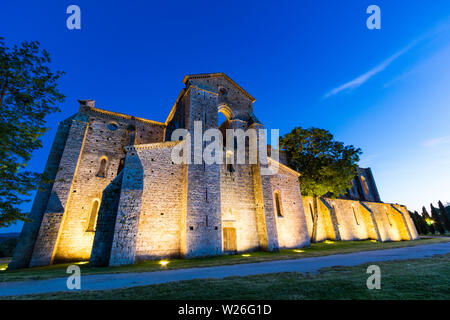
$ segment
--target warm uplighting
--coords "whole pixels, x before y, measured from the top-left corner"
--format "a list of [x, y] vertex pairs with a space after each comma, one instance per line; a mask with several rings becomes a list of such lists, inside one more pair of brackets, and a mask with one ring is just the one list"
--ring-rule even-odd
[[81, 261], [83, 262], [78, 262], [74, 264], [81, 265], [87, 264], [90, 262], [88, 261]]
[[5, 271], [7, 269], [3, 267], [4, 268], [0, 268], [0, 271]]
[[293, 250], [294, 252], [298, 253], [302, 253], [305, 251], [303, 250], [299, 250], [295, 249], [297, 250]]
[[159, 263], [162, 267], [166, 267], [169, 263], [170, 262], [166, 260], [163, 260], [159, 261]]
[[334, 242], [333, 241], [325, 240], [324, 243], [327, 244], [334, 244]]
[[371, 242], [375, 243], [379, 242], [376, 240], [371, 240]]
[[426, 223], [429, 225], [431, 225], [435, 223], [435, 221], [431, 219], [425, 219]]
[[248, 254], [242, 254], [243, 257], [249, 257], [252, 255]]

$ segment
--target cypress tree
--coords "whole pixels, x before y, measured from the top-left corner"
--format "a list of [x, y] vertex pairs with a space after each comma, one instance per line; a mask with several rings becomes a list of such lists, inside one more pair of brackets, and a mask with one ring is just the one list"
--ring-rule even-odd
[[446, 216], [449, 221], [450, 221], [450, 203], [447, 203], [447, 205], [445, 207]]
[[423, 210], [422, 215], [426, 223], [428, 228], [428, 232], [432, 234], [433, 236], [435, 233], [435, 228], [434, 228], [432, 220], [425, 207], [423, 207], [422, 212]]
[[423, 216], [421, 215], [416, 211], [415, 212], [416, 220], [418, 221], [420, 232], [419, 230], [419, 234], [426, 235], [428, 232], [429, 234], [428, 227], [428, 226], [424, 220]]
[[416, 229], [419, 233], [420, 235], [420, 229], [419, 222], [416, 217], [414, 213], [408, 210], [408, 214], [409, 214], [413, 222]]
[[444, 206], [441, 201], [438, 202], [439, 208], [439, 212], [443, 221], [444, 225], [446, 230], [450, 232], [450, 220], [447, 215], [447, 211], [446, 211]]
[[436, 229], [440, 234], [444, 234], [445, 233], [445, 229], [441, 218], [439, 214], [439, 211], [432, 205], [434, 204], [430, 204], [431, 212], [432, 219], [435, 221], [434, 226]]

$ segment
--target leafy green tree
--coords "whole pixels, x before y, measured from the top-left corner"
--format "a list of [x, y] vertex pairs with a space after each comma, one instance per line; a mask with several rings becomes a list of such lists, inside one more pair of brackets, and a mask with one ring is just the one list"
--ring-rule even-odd
[[422, 215], [428, 227], [428, 231], [433, 235], [435, 234], [434, 222], [428, 213], [425, 207], [423, 207], [422, 212], [423, 210]]
[[39, 43], [35, 41], [27, 42], [9, 48], [5, 45], [4, 38], [0, 38], [0, 227], [8, 226], [18, 220], [28, 221], [26, 215], [22, 210], [20, 206], [37, 186], [44, 176], [40, 174], [26, 170], [27, 163], [30, 159], [32, 152], [42, 146], [40, 138], [46, 131], [45, 122], [45, 116], [59, 110], [56, 105], [64, 100], [64, 95], [59, 92], [57, 85], [57, 81], [64, 73], [59, 71], [53, 72], [49, 69], [50, 57], [47, 51], [40, 49]]
[[439, 212], [446, 230], [450, 232], [450, 219], [449, 219], [446, 211], [444, 206], [440, 200], [438, 203], [439, 208]]
[[303, 195], [314, 197], [314, 209], [313, 230], [311, 238], [314, 243], [316, 241], [318, 213], [318, 198], [325, 195], [329, 195], [333, 197], [343, 193], [351, 186], [350, 182], [357, 174], [357, 163], [362, 150], [351, 145], [347, 146], [341, 142], [335, 141], [333, 135], [328, 131], [323, 129], [313, 128], [305, 129], [300, 127], [296, 127], [289, 133], [280, 138], [280, 147], [286, 153], [290, 166], [301, 174], [299, 181], [301, 189]]
[[444, 234], [445, 232], [445, 228], [443, 224], [443, 222], [438, 210], [432, 205], [434, 204], [430, 204], [431, 210], [431, 216], [434, 222], [434, 226], [437, 231], [441, 234]]

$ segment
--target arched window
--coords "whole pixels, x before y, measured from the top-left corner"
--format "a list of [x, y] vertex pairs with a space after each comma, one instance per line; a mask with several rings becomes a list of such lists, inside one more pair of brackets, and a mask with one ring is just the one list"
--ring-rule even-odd
[[369, 190], [366, 180], [362, 175], [361, 178], [361, 179], [364, 190], [367, 195], [369, 194]]
[[359, 224], [359, 222], [357, 218], [356, 212], [354, 207], [352, 205], [352, 209], [355, 221], [358, 226]]
[[279, 191], [275, 191], [274, 197], [275, 195], [275, 201], [276, 213], [278, 217], [283, 217], [283, 215], [281, 205], [281, 199]]
[[100, 161], [99, 169], [97, 175], [97, 177], [106, 177], [107, 163], [107, 159], [106, 157], [102, 157]]
[[109, 130], [114, 131], [118, 129], [118, 124], [115, 122], [110, 122], [107, 126]]
[[231, 173], [236, 171], [233, 164], [234, 160], [233, 158], [234, 156], [232, 151], [227, 151], [226, 154], [226, 165], [227, 171]]
[[98, 199], [95, 199], [92, 203], [89, 217], [87, 230], [85, 231], [90, 232], [94, 232], [96, 227], [97, 218], [100, 204]]
[[385, 208], [385, 214], [387, 218], [389, 225], [392, 226], [392, 223], [389, 216], [388, 210], [389, 209]]
[[352, 186], [352, 190], [351, 188], [353, 195], [358, 195], [357, 189], [356, 185], [355, 180], [352, 180], [351, 182]]
[[336, 207], [334, 205], [332, 206], [334, 213], [334, 214], [336, 218], [336, 222], [338, 226], [340, 225], [337, 214]]
[[119, 163], [118, 170], [117, 174], [118, 174], [123, 170], [125, 163], [125, 158], [121, 158]]
[[309, 206], [311, 218], [313, 223], [314, 223], [314, 216], [313, 209], [311, 203], [309, 203]]

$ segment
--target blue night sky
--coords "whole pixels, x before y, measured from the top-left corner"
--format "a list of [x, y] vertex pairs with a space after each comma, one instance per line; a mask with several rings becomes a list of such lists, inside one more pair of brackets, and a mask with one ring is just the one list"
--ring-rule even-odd
[[[338, 140], [360, 147], [364, 153], [359, 165], [372, 168], [383, 201], [406, 204], [410, 209], [417, 210], [431, 202], [450, 202], [450, 0], [418, 1], [351, 0], [330, 1], [154, 1], [43, 1], [3, 1], [0, 13], [0, 34], [10, 46], [25, 40], [37, 40], [51, 53], [53, 67], [67, 72], [60, 82], [61, 90], [67, 97], [60, 113], [48, 117], [49, 132], [43, 137], [44, 147], [35, 153], [28, 167], [37, 171], [43, 171], [58, 122], [78, 111], [77, 99], [95, 99], [97, 107], [164, 122], [183, 84], [182, 79], [185, 74], [224, 72], [256, 98], [253, 110], [267, 128], [278, 128], [283, 135], [296, 126], [314, 126], [330, 130]], [[66, 25], [66, 9], [71, 3], [81, 7], [81, 30], [67, 30]], [[369, 30], [366, 26], [366, 7], [376, 3], [381, 9], [381, 30]], [[14, 232], [22, 229], [19, 223], [0, 232]]]

